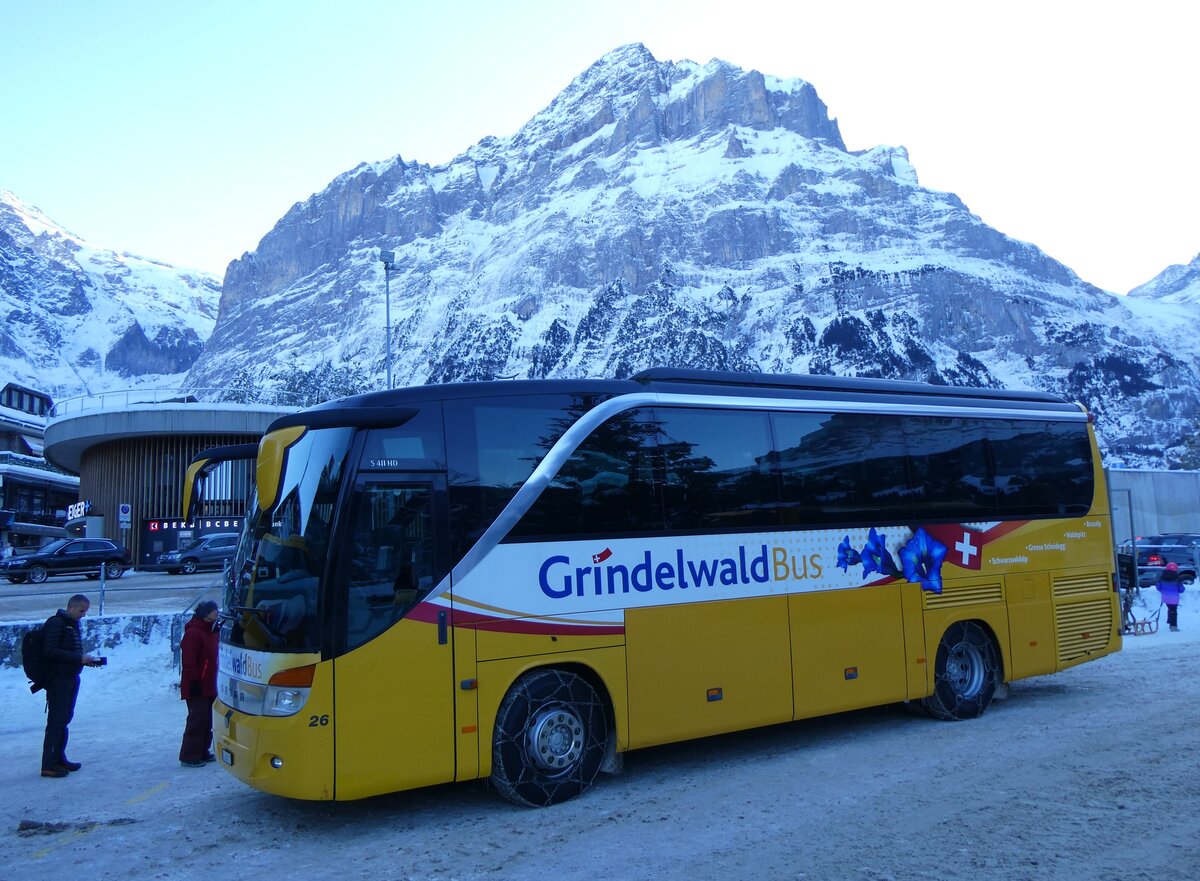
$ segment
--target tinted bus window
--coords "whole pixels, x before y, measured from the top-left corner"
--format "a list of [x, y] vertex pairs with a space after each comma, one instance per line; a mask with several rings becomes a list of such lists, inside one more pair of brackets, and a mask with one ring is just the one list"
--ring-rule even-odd
[[369, 430], [366, 434], [360, 465], [362, 471], [393, 470], [446, 470], [446, 457], [443, 441], [443, 430], [441, 405], [435, 402], [422, 405], [418, 413], [401, 425]]
[[914, 501], [917, 520], [989, 521], [997, 517], [995, 478], [988, 449], [986, 422], [982, 420], [947, 417], [903, 417], [903, 430], [908, 446], [915, 492]]
[[905, 435], [897, 416], [870, 414], [774, 413], [771, 417], [778, 449], [784, 524], [815, 526], [864, 523], [909, 522], [913, 515], [913, 498], [920, 492], [908, 467]]
[[452, 554], [455, 560], [460, 559], [503, 509], [563, 433], [601, 399], [595, 395], [536, 395], [483, 399], [470, 399], [444, 402], [448, 467]]
[[773, 529], [779, 525], [779, 488], [773, 462], [770, 420], [766, 412], [749, 410], [657, 408], [659, 453], [664, 473], [664, 502], [668, 529], [676, 531], [708, 530]]
[[1085, 514], [1091, 505], [1092, 481], [1088, 436], [1082, 424], [857, 413], [799, 413], [662, 407], [623, 413], [604, 423], [577, 449], [511, 534], [511, 538], [614, 536], [660, 532], [694, 532], [942, 521], [971, 521]]
[[1084, 423], [1060, 423], [1033, 421], [1006, 422], [994, 421], [987, 426], [994, 465], [998, 507], [1000, 516], [1083, 516], [1090, 510], [1093, 493], [1093, 476], [1091, 464], [1091, 447]]
[[509, 534], [513, 537], [617, 535], [664, 530], [661, 470], [657, 457], [657, 424], [649, 411], [633, 410], [618, 414], [595, 429], [564, 464], [521, 521]]

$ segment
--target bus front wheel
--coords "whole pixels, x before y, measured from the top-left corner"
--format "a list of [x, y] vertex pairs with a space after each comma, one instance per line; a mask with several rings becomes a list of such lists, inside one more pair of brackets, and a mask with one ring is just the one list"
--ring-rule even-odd
[[502, 796], [520, 805], [546, 806], [565, 801], [581, 793], [593, 782], [603, 762], [608, 728], [607, 706], [589, 682], [577, 675], [565, 670], [545, 669], [526, 674], [513, 685], [498, 710], [493, 742], [491, 781]]
[[947, 720], [962, 720], [975, 718], [983, 714], [993, 699], [1001, 674], [1001, 667], [995, 645], [989, 633], [976, 622], [955, 622], [947, 629], [938, 647], [935, 664], [935, 681], [933, 693], [922, 701], [923, 709], [936, 718]]

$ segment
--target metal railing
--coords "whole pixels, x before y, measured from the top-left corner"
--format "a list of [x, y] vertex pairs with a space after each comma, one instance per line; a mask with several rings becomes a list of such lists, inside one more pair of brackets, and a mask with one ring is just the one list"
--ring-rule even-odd
[[303, 408], [311, 403], [308, 396], [285, 390], [252, 390], [224, 387], [174, 387], [170, 388], [139, 388], [109, 391], [72, 397], [56, 402], [48, 413], [47, 420], [91, 412], [127, 409], [132, 406], [166, 404], [201, 404], [226, 403]]

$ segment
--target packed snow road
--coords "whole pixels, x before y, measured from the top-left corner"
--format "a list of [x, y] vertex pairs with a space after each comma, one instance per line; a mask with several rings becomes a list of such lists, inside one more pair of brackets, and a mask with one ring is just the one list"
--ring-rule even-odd
[[482, 783], [451, 785], [346, 804], [293, 802], [251, 791], [214, 766], [182, 768], [176, 759], [184, 715], [161, 645], [115, 652], [108, 669], [86, 670], [68, 753], [85, 767], [62, 781], [38, 777], [43, 706], [15, 671], [0, 671], [3, 805], [0, 838], [0, 879], [196, 878], [569, 879], [932, 879], [1181, 879], [1198, 877], [1200, 854], [1200, 616], [1181, 608], [1182, 631], [1126, 639], [1124, 652], [1059, 674], [1015, 683], [1008, 698], [975, 722], [948, 723], [913, 717], [894, 707], [860, 712], [628, 754], [624, 774], [605, 777], [579, 799], [546, 810], [520, 809], [503, 802]]

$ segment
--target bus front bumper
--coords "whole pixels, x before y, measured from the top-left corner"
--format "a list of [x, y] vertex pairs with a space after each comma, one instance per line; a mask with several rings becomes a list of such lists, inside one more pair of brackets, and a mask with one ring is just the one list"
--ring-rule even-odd
[[331, 800], [334, 796], [332, 765], [333, 751], [331, 727], [309, 726], [305, 714], [286, 717], [272, 717], [249, 715], [230, 708], [218, 699], [214, 704], [214, 753], [219, 764], [236, 778], [257, 789], [286, 797], [311, 800]]

